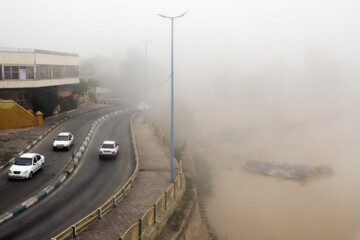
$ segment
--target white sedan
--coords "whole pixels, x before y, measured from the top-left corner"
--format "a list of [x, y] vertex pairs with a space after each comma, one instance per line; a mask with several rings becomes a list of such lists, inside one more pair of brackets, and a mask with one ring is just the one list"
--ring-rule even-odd
[[145, 103], [145, 106], [144, 105], [144, 103], [140, 103], [137, 107], [138, 110], [144, 110], [144, 107], [145, 107], [145, 110], [152, 108], [152, 107], [149, 103]]
[[119, 144], [118, 144], [114, 141], [105, 141], [101, 144], [99, 152], [99, 159], [101, 159], [105, 157], [116, 158], [116, 157], [118, 153]]
[[54, 139], [53, 146], [53, 150], [60, 149], [64, 149], [69, 150], [72, 145], [73, 145], [74, 137], [70, 132], [62, 132], [58, 134], [58, 136]]
[[25, 178], [31, 179], [34, 173], [35, 173], [44, 167], [45, 160], [45, 156], [35, 153], [26, 153], [24, 154], [23, 154], [18, 158], [16, 160], [10, 168], [8, 172], [8, 176], [11, 180], [11, 178], [18, 179], [27, 179]]

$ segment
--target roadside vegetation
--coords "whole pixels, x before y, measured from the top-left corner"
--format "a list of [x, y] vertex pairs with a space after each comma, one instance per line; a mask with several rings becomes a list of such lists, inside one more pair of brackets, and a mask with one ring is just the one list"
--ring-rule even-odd
[[58, 91], [56, 87], [51, 87], [37, 88], [33, 89], [32, 94], [32, 103], [34, 112], [41, 111], [44, 115], [44, 117], [48, 117], [56, 114], [60, 112], [63, 112], [78, 108], [78, 101], [80, 97], [87, 93], [88, 89], [88, 83], [82, 82], [76, 85], [73, 85], [73, 90], [72, 88], [73, 94], [68, 97], [61, 97], [58, 95]]
[[173, 231], [178, 231], [183, 220], [185, 220], [185, 213], [188, 208], [191, 201], [193, 200], [194, 196], [194, 184], [191, 178], [187, 177], [185, 178], [186, 186], [181, 202], [174, 212], [172, 216], [170, 217], [168, 221], [169, 225]]
[[200, 190], [199, 194], [203, 196], [207, 196], [211, 195], [212, 191], [212, 180], [211, 167], [208, 160], [206, 158], [204, 153], [202, 149], [197, 149], [192, 151], [192, 156], [197, 174], [197, 179], [200, 189], [197, 190]]

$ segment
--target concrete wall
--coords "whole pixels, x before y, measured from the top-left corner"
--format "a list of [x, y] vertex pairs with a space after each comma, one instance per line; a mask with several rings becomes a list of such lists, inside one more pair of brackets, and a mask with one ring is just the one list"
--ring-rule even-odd
[[184, 221], [178, 234], [174, 239], [179, 240], [201, 239], [202, 240], [211, 240], [211, 238], [206, 226], [204, 225], [200, 215], [199, 204], [198, 206], [197, 196], [195, 196], [188, 209], [186, 221]]
[[35, 60], [35, 54], [33, 53], [29, 53], [11, 52], [0, 52], [0, 64], [19, 65], [23, 64], [24, 65], [33, 65], [36, 63]]
[[37, 64], [56, 65], [79, 65], [79, 57], [77, 56], [71, 56], [51, 54], [22, 52], [0, 52], [0, 64], [7, 65], [33, 65]]
[[78, 84], [79, 82], [79, 78], [69, 78], [65, 79], [55, 79], [35, 80], [0, 80], [0, 88], [35, 88], [40, 87], [55, 86], [73, 84]]
[[[33, 52], [0, 51], [0, 64], [4, 69], [4, 66], [20, 66], [53, 65], [79, 66], [79, 57], [76, 55], [57, 54], [47, 53], [40, 53], [33, 50]], [[51, 79], [40, 79], [42, 80], [34, 79], [19, 80], [11, 79], [4, 79], [0, 81], [0, 88], [34, 88], [50, 86], [68, 85], [75, 84], [79, 84], [79, 80], [78, 76], [73, 78]]]
[[[13, 101], [11, 100], [0, 100], [0, 130], [7, 129], [16, 128], [31, 127], [38, 126], [39, 124], [39, 120], [31, 113]], [[42, 118], [41, 120], [41, 125], [42, 123]]]
[[79, 57], [73, 56], [69, 56], [57, 55], [47, 54], [35, 53], [35, 59], [36, 63], [35, 64], [57, 65], [79, 65]]

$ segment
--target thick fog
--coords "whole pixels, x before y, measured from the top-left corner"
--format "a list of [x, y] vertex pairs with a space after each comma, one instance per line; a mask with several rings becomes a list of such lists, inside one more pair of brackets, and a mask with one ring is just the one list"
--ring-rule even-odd
[[[356, 240], [360, 238], [360, 147], [360, 72], [359, 68], [360, 58], [360, 1], [300, 0], [194, 1], [94, 1], [4, 0], [1, 5], [2, 36], [0, 40], [0, 47], [32, 48], [79, 53], [83, 70], [91, 69], [103, 86], [115, 88], [120, 96], [133, 99], [135, 103], [143, 102], [144, 72], [144, 45], [141, 41], [150, 41], [147, 50], [147, 97], [160, 124], [169, 129], [170, 89], [171, 21], [156, 14], [172, 16], [188, 13], [174, 22], [175, 134], [177, 141], [185, 141], [195, 150], [204, 155], [211, 169], [212, 194], [207, 198], [206, 205], [211, 224], [222, 239]], [[325, 165], [333, 169], [335, 175], [303, 182], [290, 181], [244, 172], [240, 165], [247, 159], [304, 164], [311, 166]]]

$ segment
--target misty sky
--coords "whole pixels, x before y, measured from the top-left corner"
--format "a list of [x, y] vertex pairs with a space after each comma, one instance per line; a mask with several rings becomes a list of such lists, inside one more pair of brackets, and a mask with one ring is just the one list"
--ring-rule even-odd
[[168, 51], [170, 36], [170, 21], [159, 17], [157, 13], [173, 16], [188, 11], [187, 15], [175, 23], [176, 47], [189, 54], [196, 55], [199, 59], [203, 56], [222, 55], [224, 60], [229, 57], [252, 58], [262, 57], [269, 58], [288, 56], [295, 58], [308, 48], [321, 48], [343, 58], [352, 57], [359, 54], [359, 17], [360, 2], [355, 0], [336, 1], [332, 0], [298, 0], [290, 1], [252, 0], [244, 1], [218, 0], [182, 1], [156, 0], [150, 1], [140, 0], [130, 1], [108, 0], [104, 1], [82, 0], [65, 0], [61, 1], [49, 0], [2, 0], [2, 7], [1, 19], [3, 32], [0, 42], [0, 47], [33, 48], [76, 52], [85, 57], [100, 54], [107, 54], [117, 51], [123, 51], [130, 47], [142, 45], [138, 40], [153, 40], [152, 53]]
[[[271, 89], [272, 83], [292, 88], [297, 87], [302, 79], [324, 77], [323, 82], [329, 76], [338, 79], [330, 81], [332, 87], [337, 88], [336, 80], [355, 83], [360, 75], [358, 68], [360, 61], [360, 33], [359, 29], [360, 17], [360, 2], [355, 0], [338, 1], [334, 0], [241, 0], [184, 0], [180, 1], [158, 0], [149, 1], [141, 0], [130, 1], [108, 0], [104, 1], [82, 0], [64, 0], [60, 1], [50, 0], [2, 0], [1, 9], [2, 35], [0, 39], [0, 47], [25, 48], [32, 48], [79, 53], [82, 60], [96, 55], [118, 56], [122, 57], [130, 49], [136, 48], [142, 51], [144, 46], [139, 40], [153, 40], [148, 49], [149, 59], [157, 62], [164, 66], [162, 78], [166, 78], [170, 73], [170, 20], [159, 17], [157, 13], [173, 16], [188, 12], [184, 17], [175, 21], [175, 77], [182, 88], [178, 93], [205, 90], [208, 95], [214, 90], [228, 92], [221, 82], [224, 81], [230, 84], [238, 83], [241, 78], [244, 83], [256, 81], [270, 75], [267, 85]], [[309, 77], [307, 71], [315, 68], [322, 72]], [[250, 90], [263, 86], [263, 80], [250, 86]]]

